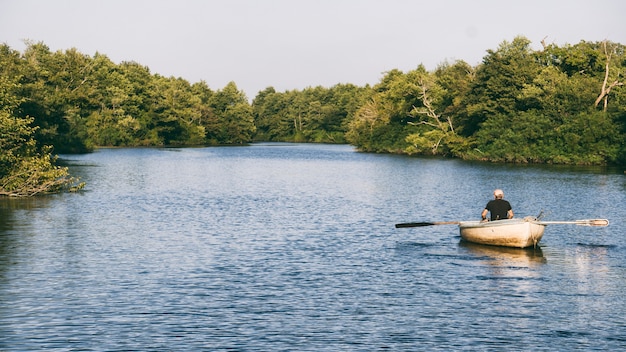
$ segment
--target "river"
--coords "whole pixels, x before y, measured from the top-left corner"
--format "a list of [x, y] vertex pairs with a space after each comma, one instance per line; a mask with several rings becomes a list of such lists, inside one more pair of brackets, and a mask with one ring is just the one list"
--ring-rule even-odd
[[[183, 350], [275, 351], [474, 350], [488, 351], [623, 350], [626, 346], [626, 246], [623, 239], [626, 216], [626, 176], [619, 170], [546, 166], [499, 165], [449, 160], [360, 153], [345, 145], [260, 143], [241, 147], [101, 149], [91, 154], [62, 156], [73, 174], [88, 183], [84, 191], [26, 199], [0, 199], [0, 351], [60, 350], [65, 351], [148, 351]], [[495, 188], [502, 188], [518, 217], [545, 213], [545, 220], [610, 219], [611, 225], [601, 228], [570, 225], [549, 225], [538, 249], [521, 250], [473, 245], [461, 242], [456, 225], [395, 229], [395, 222], [477, 220]]]

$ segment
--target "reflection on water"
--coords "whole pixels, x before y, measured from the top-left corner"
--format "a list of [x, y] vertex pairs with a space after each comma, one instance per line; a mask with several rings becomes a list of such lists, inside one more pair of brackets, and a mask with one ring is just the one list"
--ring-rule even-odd
[[12, 210], [29, 210], [47, 207], [52, 202], [54, 202], [54, 200], [58, 200], [58, 195], [43, 195], [36, 197], [19, 198], [13, 197], [0, 197], [0, 210], [4, 211], [8, 214]]
[[[497, 276], [506, 277], [522, 277], [527, 278], [536, 277], [540, 277], [540, 273], [535, 269], [539, 266], [547, 262], [540, 247], [532, 248], [515, 248], [492, 246], [477, 244], [461, 240], [459, 244], [459, 248], [470, 253], [483, 261], [489, 267], [492, 274]], [[524, 269], [532, 269], [530, 270], [522, 270]]]
[[496, 265], [512, 265], [529, 266], [537, 264], [542, 264], [547, 262], [547, 260], [544, 256], [541, 247], [531, 248], [516, 248], [492, 246], [477, 244], [461, 240], [458, 247], [465, 249], [469, 252], [477, 256], [486, 257], [490, 260], [494, 261]]
[[[71, 172], [88, 183], [84, 192], [21, 200], [0, 199], [0, 351], [73, 350], [231, 350], [235, 351], [468, 350], [621, 350], [626, 344], [624, 294], [626, 290], [626, 247], [623, 243], [626, 209], [614, 205], [626, 203], [624, 176], [563, 169], [468, 163], [457, 160], [426, 159], [358, 153], [348, 146], [287, 144], [262, 144], [239, 148], [109, 149], [66, 158]], [[589, 217], [609, 218], [612, 224], [604, 229], [575, 226], [547, 227], [540, 249], [519, 249], [491, 247], [461, 242], [456, 227], [438, 226], [396, 230], [393, 223], [416, 221], [476, 219], [495, 186], [502, 187], [519, 215], [536, 215], [541, 208], [551, 212], [548, 220], [566, 220]]]
[[28, 221], [24, 221], [29, 219], [28, 212], [35, 211], [48, 207], [54, 200], [56, 196], [45, 196], [26, 198], [0, 197], [0, 273], [8, 267], [12, 262], [15, 255], [19, 253], [18, 248], [19, 244], [25, 240], [25, 237], [32, 234]]

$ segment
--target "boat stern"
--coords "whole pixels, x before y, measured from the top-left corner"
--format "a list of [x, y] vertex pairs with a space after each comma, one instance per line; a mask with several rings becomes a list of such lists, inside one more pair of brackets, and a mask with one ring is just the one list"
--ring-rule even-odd
[[497, 246], [524, 248], [533, 246], [536, 247], [542, 238], [544, 232], [545, 226], [537, 222], [533, 219], [510, 219], [485, 222], [475, 221], [459, 222], [460, 234], [463, 240], [474, 243]]

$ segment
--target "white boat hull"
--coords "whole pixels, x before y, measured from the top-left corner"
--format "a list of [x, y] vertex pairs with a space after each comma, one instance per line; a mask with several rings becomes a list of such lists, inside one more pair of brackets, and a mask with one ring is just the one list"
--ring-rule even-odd
[[524, 248], [533, 246], [537, 246], [543, 236], [545, 225], [533, 220], [527, 219], [509, 219], [504, 220], [484, 222], [476, 221], [463, 221], [459, 223], [460, 234], [463, 239], [469, 242], [487, 245], [511, 247]]

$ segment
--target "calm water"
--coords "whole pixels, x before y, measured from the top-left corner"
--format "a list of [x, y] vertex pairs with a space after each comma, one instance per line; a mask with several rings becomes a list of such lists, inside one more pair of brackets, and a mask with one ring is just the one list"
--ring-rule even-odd
[[[281, 144], [260, 144], [249, 147], [182, 149], [104, 149], [88, 155], [66, 157], [72, 172], [88, 183], [85, 192], [24, 200], [0, 200], [0, 350], [231, 350], [235, 351], [502, 350], [616, 350], [626, 348], [626, 248], [624, 233], [626, 214], [626, 174], [598, 170], [475, 164], [453, 160], [424, 159], [356, 153], [348, 146]], [[608, 218], [612, 224], [604, 229], [561, 224], [548, 227], [539, 250], [507, 250], [461, 243], [456, 225], [395, 229], [395, 222], [477, 219], [495, 187], [502, 187], [518, 216], [535, 215], [544, 209], [547, 220]]]

